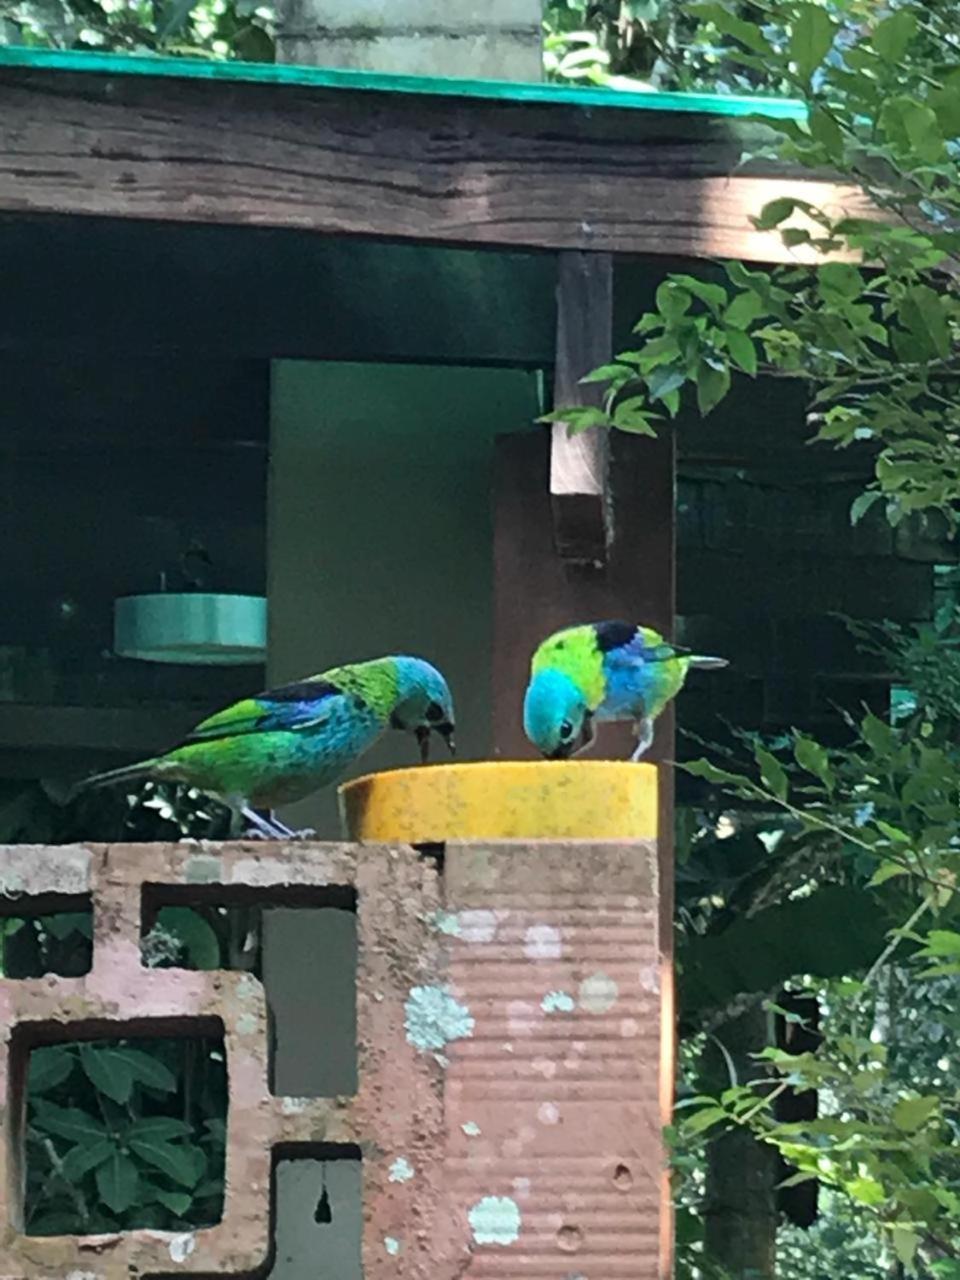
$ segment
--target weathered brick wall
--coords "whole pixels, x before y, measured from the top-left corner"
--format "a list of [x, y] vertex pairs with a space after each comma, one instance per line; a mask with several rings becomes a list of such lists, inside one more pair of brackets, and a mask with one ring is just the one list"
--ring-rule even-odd
[[[84, 978], [0, 979], [1, 1073], [5, 1101], [0, 1147], [0, 1280], [117, 1280], [152, 1276], [261, 1274], [269, 1255], [271, 1163], [278, 1150], [348, 1143], [362, 1154], [364, 1211], [363, 1264], [367, 1280], [593, 1276], [603, 1280], [656, 1280], [662, 1159], [659, 1128], [659, 977], [655, 847], [647, 842], [450, 845], [443, 874], [411, 848], [319, 844], [272, 847], [242, 843], [0, 848], [0, 885], [8, 914], [90, 898], [94, 914], [93, 964]], [[103, 1236], [33, 1237], [22, 1234], [24, 1078], [31, 1044], [136, 1035], [204, 1034], [222, 1024], [230, 1089], [224, 1215], [216, 1227], [177, 1235], [148, 1229]], [[358, 917], [357, 1007], [359, 1086], [355, 1097], [296, 1099], [269, 1094], [265, 990], [251, 974], [144, 968], [139, 950], [144, 885], [164, 886], [164, 896], [188, 904], [201, 885], [206, 901], [256, 889], [259, 902], [340, 887], [355, 891]]]

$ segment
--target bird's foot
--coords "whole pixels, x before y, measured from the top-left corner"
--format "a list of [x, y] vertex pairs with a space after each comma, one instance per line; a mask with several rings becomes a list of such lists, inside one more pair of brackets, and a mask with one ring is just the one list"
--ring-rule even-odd
[[250, 825], [248, 830], [245, 834], [247, 838], [266, 839], [289, 839], [293, 834], [287, 827], [272, 816], [265, 818], [254, 809], [244, 804], [240, 809], [240, 812]]
[[637, 726], [638, 734], [638, 740], [634, 751], [630, 758], [630, 762], [638, 762], [646, 753], [652, 745], [654, 736], [653, 723], [649, 718], [645, 717], [639, 721]]
[[307, 828], [296, 830], [287, 828], [271, 830], [266, 830], [253, 825], [244, 833], [242, 838], [268, 841], [302, 841], [317, 837], [317, 831], [312, 828]]
[[285, 838], [292, 840], [299, 840], [308, 839], [316, 836], [317, 832], [314, 828], [293, 829], [289, 827], [276, 817], [276, 815], [270, 810], [269, 819], [270, 824]]

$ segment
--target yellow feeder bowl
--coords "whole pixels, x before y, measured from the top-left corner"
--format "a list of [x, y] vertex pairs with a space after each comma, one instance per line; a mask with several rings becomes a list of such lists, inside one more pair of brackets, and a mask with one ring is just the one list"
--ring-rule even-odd
[[481, 762], [409, 768], [366, 775], [339, 787], [341, 814], [347, 838], [363, 842], [423, 844], [475, 839], [570, 839], [593, 840], [656, 839], [658, 826], [658, 778], [656, 765], [600, 760], [592, 761]]

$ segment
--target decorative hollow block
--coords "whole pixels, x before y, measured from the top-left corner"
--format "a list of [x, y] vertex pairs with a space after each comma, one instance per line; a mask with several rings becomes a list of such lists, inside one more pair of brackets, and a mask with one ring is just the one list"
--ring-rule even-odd
[[[0, 848], [0, 879], [15, 913], [34, 895], [90, 894], [94, 911], [93, 966], [84, 978], [0, 979], [1, 1070], [6, 1098], [0, 1156], [0, 1280], [122, 1280], [183, 1275], [251, 1277], [264, 1274], [270, 1253], [272, 1167], [276, 1158], [332, 1144], [358, 1146], [362, 1159], [364, 1223], [363, 1262], [366, 1280], [514, 1280], [521, 1275], [550, 1280], [585, 1274], [595, 1280], [652, 1280], [656, 1278], [661, 1167], [656, 841], [586, 841], [457, 842], [446, 847], [442, 878], [433, 859], [413, 849], [377, 845], [253, 843]], [[77, 1038], [201, 1034], [223, 1030], [229, 1083], [224, 1213], [216, 1226], [179, 1234], [144, 1229], [101, 1236], [29, 1237], [22, 1232], [21, 1134], [27, 1050], [36, 1043]], [[144, 968], [139, 935], [144, 888], [188, 905], [192, 894], [229, 902], [233, 893], [315, 900], [317, 889], [340, 887], [355, 892], [358, 912], [357, 1017], [359, 1088], [355, 1098], [300, 1099], [270, 1095], [265, 993], [251, 974]]]

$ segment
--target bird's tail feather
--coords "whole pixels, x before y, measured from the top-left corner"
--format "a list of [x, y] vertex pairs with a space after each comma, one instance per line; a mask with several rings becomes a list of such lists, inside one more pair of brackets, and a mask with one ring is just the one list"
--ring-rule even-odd
[[150, 777], [157, 763], [157, 759], [150, 759], [90, 776], [75, 785], [71, 798], [88, 791], [121, 784], [143, 781]]
[[690, 667], [697, 669], [718, 669], [727, 667], [729, 663], [727, 659], [715, 656], [699, 655], [692, 655], [690, 658]]

